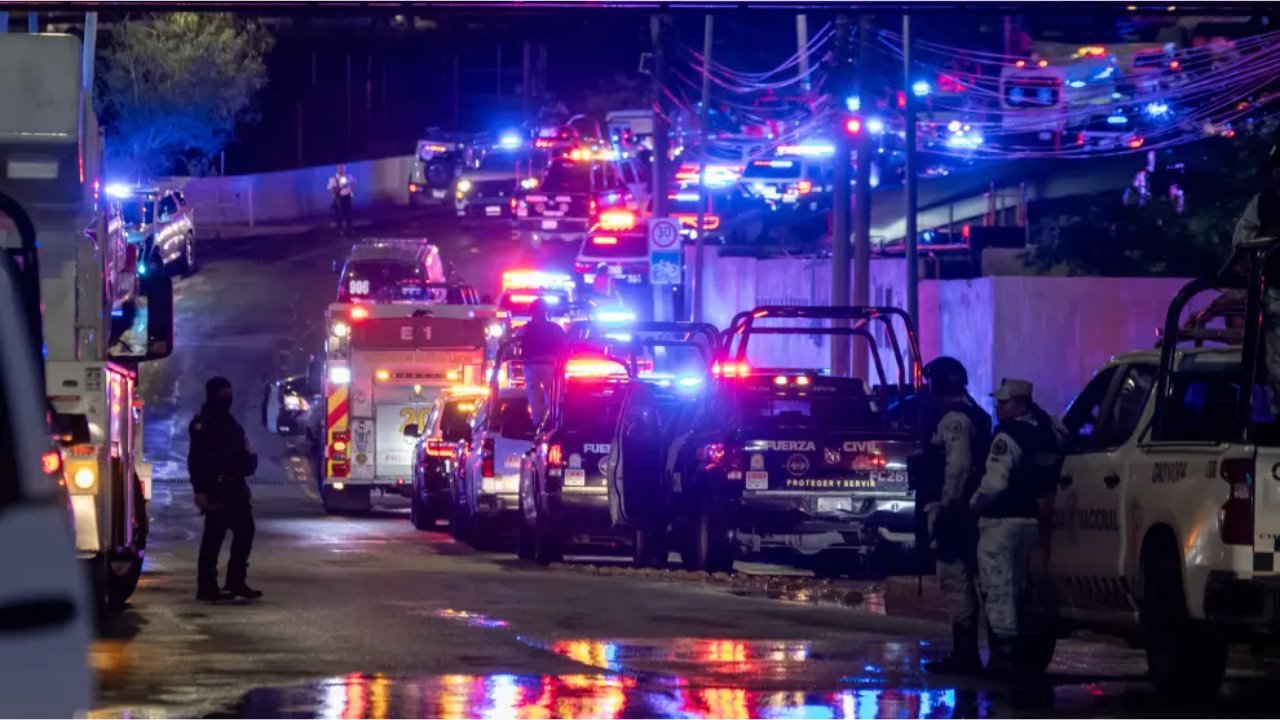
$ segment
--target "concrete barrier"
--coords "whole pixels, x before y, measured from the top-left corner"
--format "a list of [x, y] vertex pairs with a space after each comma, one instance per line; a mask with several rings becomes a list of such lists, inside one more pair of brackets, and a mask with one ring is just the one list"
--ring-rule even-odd
[[[168, 184], [180, 187], [196, 209], [198, 223], [215, 226], [282, 221], [323, 216], [331, 213], [331, 198], [327, 191], [327, 181], [336, 169], [333, 165], [254, 175], [169, 179]], [[407, 186], [412, 160], [411, 155], [347, 163], [347, 171], [356, 178], [355, 208], [359, 209], [378, 204], [404, 204], [408, 202]]]
[[[1035, 382], [1037, 399], [1049, 411], [1062, 412], [1098, 367], [1117, 353], [1153, 347], [1170, 299], [1187, 280], [1176, 278], [1140, 278], [994, 276], [967, 280], [923, 281], [920, 286], [920, 311], [917, 323], [921, 355], [926, 361], [943, 354], [959, 358], [969, 370], [972, 394], [990, 409], [988, 394], [1005, 377], [1021, 377]], [[763, 304], [829, 305], [830, 299], [830, 259], [817, 258], [756, 259], [708, 255], [705, 303], [708, 320], [724, 328], [736, 312]], [[828, 367], [831, 354], [823, 336], [767, 336], [747, 359], [759, 367]], [[872, 304], [906, 306], [905, 265], [901, 260], [875, 260], [872, 264]], [[886, 370], [891, 377], [897, 369], [890, 365]]]

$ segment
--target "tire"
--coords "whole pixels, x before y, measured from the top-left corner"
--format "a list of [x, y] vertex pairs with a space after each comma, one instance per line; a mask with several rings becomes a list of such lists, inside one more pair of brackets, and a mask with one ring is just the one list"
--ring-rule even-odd
[[189, 277], [195, 274], [198, 269], [198, 263], [195, 253], [195, 239], [193, 234], [188, 233], [184, 239], [183, 252], [179, 257], [175, 264], [175, 274], [185, 277]]
[[534, 538], [534, 561], [540, 565], [546, 566], [554, 562], [559, 562], [563, 560], [563, 551], [560, 541], [545, 515], [537, 508], [538, 500], [533, 498], [535, 513], [533, 532]]
[[1169, 541], [1152, 543], [1144, 549], [1143, 566], [1143, 602], [1141, 617], [1145, 633], [1149, 677], [1160, 696], [1187, 702], [1203, 703], [1212, 701], [1220, 690], [1225, 673], [1228, 651], [1227, 641], [1210, 628], [1191, 619], [1185, 604], [1179, 556], [1176, 546]]
[[693, 528], [693, 548], [695, 569], [712, 573], [733, 571], [734, 557], [731, 534], [721, 504], [709, 499], [701, 510]]
[[128, 553], [106, 557], [104, 570], [105, 584], [105, 598], [107, 606], [111, 610], [118, 610], [123, 608], [136, 589], [140, 579], [143, 563], [142, 554]]
[[429, 508], [422, 500], [419, 492], [415, 489], [411, 497], [410, 516], [411, 522], [416, 529], [422, 531], [427, 531], [434, 530], [436, 526], [436, 519], [429, 514]]
[[635, 532], [633, 552], [633, 564], [639, 568], [665, 568], [667, 564], [668, 552], [668, 542], [666, 530], [639, 530]]

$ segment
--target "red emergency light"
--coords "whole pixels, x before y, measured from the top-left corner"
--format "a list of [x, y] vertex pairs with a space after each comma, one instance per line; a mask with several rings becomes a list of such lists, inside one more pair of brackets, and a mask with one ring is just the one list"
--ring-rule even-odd
[[611, 236], [593, 236], [591, 240], [593, 245], [604, 246], [617, 246], [619, 241], [617, 237]]
[[713, 376], [718, 377], [730, 378], [739, 377], [748, 377], [751, 373], [751, 369], [749, 364], [740, 360], [739, 362], [727, 362], [723, 363], [717, 362], [713, 364], [712, 369]]
[[599, 356], [581, 356], [567, 360], [565, 366], [565, 376], [569, 378], [624, 378], [628, 376], [626, 366], [615, 360]]
[[369, 318], [370, 313], [367, 307], [357, 306], [351, 309], [350, 317], [354, 320], [363, 320]]
[[515, 304], [531, 304], [539, 299], [539, 296], [534, 294], [514, 294], [509, 296], [510, 301]]
[[606, 230], [628, 230], [632, 229], [636, 226], [637, 220], [635, 213], [629, 210], [621, 209], [603, 211], [599, 217], [599, 228]]

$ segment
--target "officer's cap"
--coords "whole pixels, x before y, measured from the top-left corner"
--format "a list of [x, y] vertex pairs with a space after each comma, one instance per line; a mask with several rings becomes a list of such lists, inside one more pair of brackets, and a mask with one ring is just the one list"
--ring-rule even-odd
[[1019, 397], [1031, 399], [1033, 394], [1033, 385], [1030, 381], [1013, 378], [1004, 378], [996, 392], [992, 393], [991, 397], [998, 401], [1006, 401]]

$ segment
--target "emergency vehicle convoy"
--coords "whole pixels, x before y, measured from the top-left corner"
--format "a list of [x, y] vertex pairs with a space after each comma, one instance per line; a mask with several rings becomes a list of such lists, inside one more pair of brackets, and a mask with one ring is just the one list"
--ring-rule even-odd
[[[0, 193], [18, 203], [0, 217], [0, 238], [39, 237], [40, 282], [32, 305], [42, 308], [43, 375], [53, 426], [58, 430], [62, 473], [70, 499], [76, 549], [87, 568], [100, 607], [121, 607], [138, 585], [148, 536], [149, 466], [142, 460], [142, 405], [137, 389], [139, 364], [169, 356], [173, 340], [173, 288], [166, 272], [135, 273], [103, 199], [94, 190], [101, 186], [103, 150], [90, 95], [80, 89], [81, 45], [75, 37], [62, 35], [4, 35], [0, 44], [0, 66], [17, 69], [19, 85], [0, 85], [4, 93], [37, 86], [43, 94], [39, 101], [0, 103], [0, 147], [10, 158], [8, 175], [0, 184]], [[40, 138], [39, 155], [32, 156], [31, 138]], [[17, 162], [18, 156], [46, 159]]]

